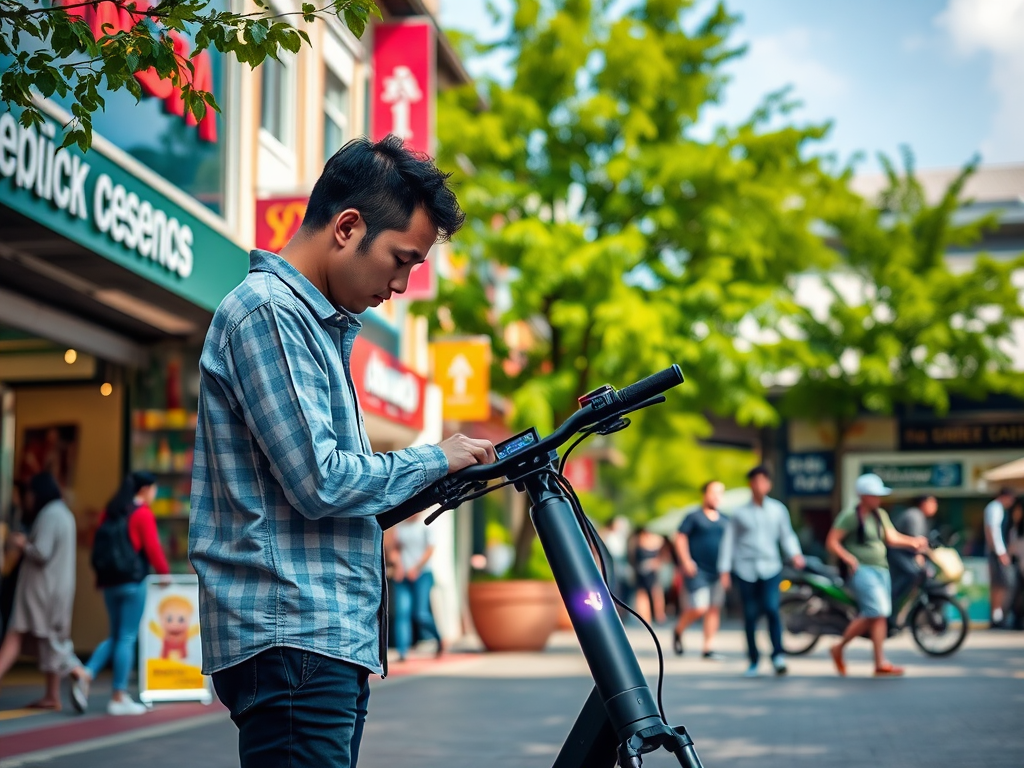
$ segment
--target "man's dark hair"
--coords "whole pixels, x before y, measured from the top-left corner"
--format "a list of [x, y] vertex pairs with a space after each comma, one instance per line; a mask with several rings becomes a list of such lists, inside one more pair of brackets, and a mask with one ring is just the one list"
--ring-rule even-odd
[[932, 494], [922, 494], [914, 497], [911, 501], [911, 506], [920, 509], [925, 502], [930, 499], [937, 498]]
[[454, 194], [446, 185], [450, 175], [440, 171], [430, 159], [407, 149], [400, 138], [390, 134], [374, 144], [365, 138], [354, 139], [346, 144], [328, 160], [310, 196], [301, 228], [308, 233], [322, 230], [341, 212], [350, 208], [358, 210], [366, 223], [366, 234], [360, 244], [359, 251], [365, 250], [380, 233], [387, 230], [406, 231], [416, 207], [421, 205], [437, 231], [439, 241], [448, 241], [462, 225], [465, 217]]
[[749, 470], [745, 477], [750, 480], [759, 475], [763, 475], [770, 480], [772, 479], [771, 473], [767, 466], [763, 464], [760, 464]]
[[1013, 487], [1007, 486], [1003, 486], [1000, 490], [997, 497], [1015, 497], [1016, 491]]

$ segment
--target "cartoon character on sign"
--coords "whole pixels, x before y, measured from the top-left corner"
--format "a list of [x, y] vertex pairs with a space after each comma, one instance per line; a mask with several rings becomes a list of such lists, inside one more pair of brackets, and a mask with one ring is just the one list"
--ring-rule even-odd
[[200, 632], [199, 624], [193, 624], [194, 607], [191, 601], [181, 596], [173, 595], [161, 601], [157, 610], [159, 621], [150, 620], [150, 629], [163, 643], [160, 658], [178, 661], [186, 659], [188, 641]]

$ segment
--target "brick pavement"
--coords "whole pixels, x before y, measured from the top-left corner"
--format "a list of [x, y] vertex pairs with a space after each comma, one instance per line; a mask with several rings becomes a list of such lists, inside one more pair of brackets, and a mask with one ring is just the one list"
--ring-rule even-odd
[[[664, 701], [671, 721], [688, 725], [706, 768], [833, 768], [971, 766], [1018, 768], [1024, 764], [1024, 731], [1019, 725], [1024, 709], [1024, 634], [979, 631], [972, 634], [963, 650], [947, 660], [930, 660], [914, 650], [907, 636], [890, 642], [892, 660], [908, 666], [908, 677], [899, 681], [871, 679], [868, 642], [856, 642], [849, 655], [850, 678], [836, 678], [824, 646], [808, 657], [792, 659], [790, 676], [743, 679], [742, 636], [732, 629], [720, 637], [726, 660], [717, 664], [690, 657], [668, 659]], [[544, 654], [473, 655], [375, 685], [360, 764], [361, 768], [468, 768], [489, 765], [525, 768], [550, 764], [590, 686], [587, 670], [571, 635], [559, 635]], [[233, 726], [223, 715], [199, 724], [171, 725], [84, 751], [32, 761], [0, 761], [0, 766], [38, 765], [50, 768], [126, 768], [192, 765], [214, 768], [237, 768]], [[646, 673], [657, 673], [653, 649], [636, 630], [630, 632]], [[649, 768], [673, 765], [669, 756], [648, 755], [643, 764]]]

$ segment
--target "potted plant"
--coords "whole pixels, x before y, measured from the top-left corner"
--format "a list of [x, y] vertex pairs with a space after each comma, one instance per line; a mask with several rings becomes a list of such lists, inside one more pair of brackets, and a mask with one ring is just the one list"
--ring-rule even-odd
[[537, 540], [531, 556], [523, 568], [511, 568], [511, 537], [506, 527], [492, 518], [486, 528], [488, 567], [476, 573], [469, 584], [468, 597], [469, 611], [478, 635], [487, 651], [538, 651], [544, 648], [552, 632], [558, 627], [560, 614], [564, 608], [544, 553]]

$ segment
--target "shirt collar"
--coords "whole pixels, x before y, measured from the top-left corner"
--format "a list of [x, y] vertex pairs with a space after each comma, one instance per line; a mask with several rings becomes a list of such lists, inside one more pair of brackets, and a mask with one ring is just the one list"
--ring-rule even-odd
[[336, 325], [347, 325], [359, 330], [362, 324], [356, 315], [341, 307], [335, 307], [327, 299], [313, 284], [292, 265], [278, 255], [265, 250], [255, 249], [250, 252], [250, 272], [266, 272], [276, 276], [288, 285], [299, 298], [303, 300], [321, 321]]

